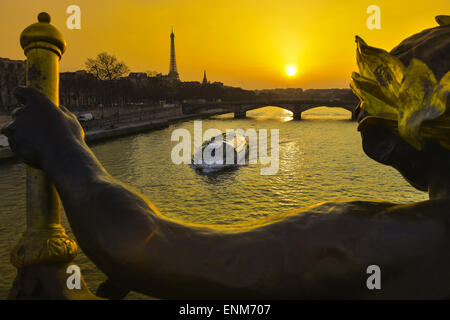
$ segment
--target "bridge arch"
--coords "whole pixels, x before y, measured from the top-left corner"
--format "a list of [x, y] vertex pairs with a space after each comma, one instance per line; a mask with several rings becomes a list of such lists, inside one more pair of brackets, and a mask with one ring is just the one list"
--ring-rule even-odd
[[[328, 111], [325, 114], [333, 116], [339, 115], [339, 117], [343, 117], [344, 120], [346, 116], [349, 120], [355, 120], [355, 110], [351, 109], [352, 108], [347, 108], [340, 106], [335, 106], [331, 107], [325, 106], [314, 106], [310, 108], [303, 111], [301, 111], [300, 116], [299, 114], [300, 120], [305, 115], [310, 116], [315, 113], [309, 113], [309, 111], [312, 111], [316, 109], [324, 109]], [[330, 110], [330, 109], [334, 109], [335, 110]]]
[[302, 115], [304, 112], [318, 108], [324, 107], [329, 108], [337, 108], [345, 110], [350, 112], [351, 116], [351, 118], [353, 121], [355, 116], [354, 114], [355, 110], [355, 106], [332, 105], [325, 105], [327, 104], [321, 105], [317, 105], [313, 104], [315, 105], [304, 105], [296, 106], [288, 108], [287, 109], [293, 112], [294, 116], [294, 119], [298, 120], [302, 120]]
[[261, 107], [257, 107], [250, 109], [246, 110], [246, 116], [250, 116], [252, 117], [261, 115], [262, 114], [258, 113], [261, 109], [261, 111], [265, 110], [262, 115], [262, 117], [288, 118], [292, 116], [293, 116], [293, 112], [288, 108], [279, 106], [259, 106]]
[[234, 111], [235, 118], [245, 118], [248, 111], [255, 110], [266, 107], [274, 107], [290, 111], [292, 112], [294, 120], [301, 120], [303, 112], [322, 107], [333, 108], [337, 108], [345, 110], [351, 112], [351, 119], [354, 120], [356, 119], [355, 110], [355, 105], [338, 105], [316, 104], [295, 105], [285, 104], [270, 104], [272, 105], [256, 106], [251, 106], [241, 107]]
[[202, 113], [215, 114], [234, 113], [234, 118], [245, 118], [247, 111], [269, 106], [279, 107], [293, 112], [294, 119], [301, 119], [304, 111], [319, 107], [338, 107], [350, 111], [352, 114], [352, 120], [356, 120], [356, 114], [355, 109], [359, 102], [355, 100], [344, 101], [337, 99], [322, 100], [277, 100], [239, 101], [217, 102], [187, 103], [182, 105], [184, 115], [185, 114]]

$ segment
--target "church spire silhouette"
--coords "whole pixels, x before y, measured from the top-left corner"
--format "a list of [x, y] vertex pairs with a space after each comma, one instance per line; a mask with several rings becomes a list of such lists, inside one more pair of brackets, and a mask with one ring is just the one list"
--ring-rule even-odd
[[206, 70], [204, 70], [204, 75], [202, 84], [204, 85], [208, 84], [208, 82], [206, 74]]

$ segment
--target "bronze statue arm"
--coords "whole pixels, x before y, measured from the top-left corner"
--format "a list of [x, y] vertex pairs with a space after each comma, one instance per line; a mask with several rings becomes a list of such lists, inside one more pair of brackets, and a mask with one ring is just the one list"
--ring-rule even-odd
[[[446, 291], [438, 292], [432, 290], [437, 287], [449, 288], [450, 283], [442, 283], [437, 274], [446, 274], [450, 266], [450, 256], [441, 253], [448, 252], [450, 242], [445, 208], [449, 208], [448, 199], [429, 201], [413, 205], [399, 206], [390, 203], [359, 201], [325, 203], [274, 216], [261, 221], [238, 225], [216, 227], [177, 222], [162, 216], [151, 202], [135, 190], [110, 176], [84, 142], [84, 133], [75, 116], [63, 107], [58, 108], [44, 96], [29, 88], [19, 88], [16, 92], [17, 99], [25, 105], [14, 112], [14, 120], [2, 129], [9, 139], [12, 150], [25, 163], [44, 170], [55, 184], [64, 206], [70, 224], [79, 244], [89, 258], [119, 287], [165, 298], [283, 298], [366, 297], [371, 294], [365, 286], [367, 265], [380, 264], [386, 277], [381, 297], [412, 297], [423, 296], [442, 297]], [[424, 290], [410, 290], [415, 286]]]

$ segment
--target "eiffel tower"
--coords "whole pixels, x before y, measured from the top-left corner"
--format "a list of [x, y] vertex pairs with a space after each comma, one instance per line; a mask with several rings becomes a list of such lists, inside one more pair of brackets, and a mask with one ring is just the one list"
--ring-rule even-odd
[[172, 27], [172, 32], [170, 36], [171, 38], [171, 47], [170, 64], [168, 77], [175, 80], [179, 80], [179, 75], [177, 69], [175, 53], [175, 36], [173, 32], [173, 28]]

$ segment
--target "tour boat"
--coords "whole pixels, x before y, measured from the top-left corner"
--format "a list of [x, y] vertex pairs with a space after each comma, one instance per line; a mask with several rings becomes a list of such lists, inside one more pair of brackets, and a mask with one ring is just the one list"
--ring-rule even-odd
[[[249, 146], [244, 136], [234, 132], [229, 133], [223, 133], [210, 139], [205, 141], [196, 153], [192, 157], [191, 167], [205, 173], [216, 172], [224, 169], [235, 168], [248, 163]], [[227, 150], [232, 150], [233, 154], [233, 159], [227, 159]], [[215, 153], [218, 149], [222, 148], [222, 158], [219, 154], [216, 158]], [[211, 160], [205, 159], [202, 157], [206, 154], [211, 154]]]

